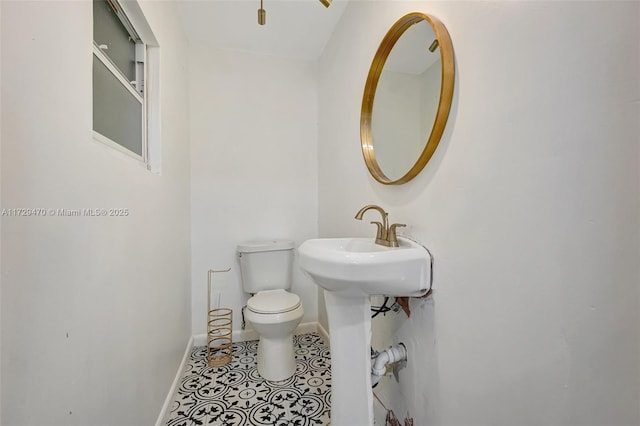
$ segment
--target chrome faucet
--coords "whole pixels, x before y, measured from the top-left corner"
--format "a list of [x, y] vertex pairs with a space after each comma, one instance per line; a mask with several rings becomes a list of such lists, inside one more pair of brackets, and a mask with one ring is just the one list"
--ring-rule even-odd
[[378, 211], [382, 217], [382, 222], [371, 221], [371, 223], [377, 225], [377, 231], [375, 243], [381, 245], [389, 247], [399, 247], [396, 234], [396, 228], [407, 226], [404, 224], [400, 224], [396, 223], [389, 226], [388, 221], [388, 213], [383, 210], [380, 206], [374, 205], [368, 205], [360, 209], [355, 216], [355, 219], [362, 220], [363, 214], [367, 211], [372, 209]]

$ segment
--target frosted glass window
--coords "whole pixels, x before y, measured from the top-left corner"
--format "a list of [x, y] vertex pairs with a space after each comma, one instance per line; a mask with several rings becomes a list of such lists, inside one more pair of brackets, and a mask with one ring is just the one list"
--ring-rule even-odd
[[93, 130], [140, 156], [143, 156], [143, 103], [109, 70], [105, 64], [94, 55], [93, 64]]
[[146, 112], [145, 76], [146, 46], [126, 14], [119, 0], [93, 0], [93, 127], [95, 139], [147, 163], [146, 123]]
[[105, 0], [93, 0], [93, 7], [94, 40], [97, 45], [103, 46], [102, 51], [117, 67], [126, 77], [130, 81], [136, 80], [136, 61], [135, 48], [136, 42], [124, 25], [110, 4]]

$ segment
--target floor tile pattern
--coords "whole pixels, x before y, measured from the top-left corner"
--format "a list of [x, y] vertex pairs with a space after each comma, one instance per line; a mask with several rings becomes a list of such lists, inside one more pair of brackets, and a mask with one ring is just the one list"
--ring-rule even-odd
[[233, 358], [231, 363], [222, 367], [208, 367], [206, 360], [206, 347], [194, 347], [184, 372], [166, 426], [190, 426], [199, 425], [230, 426], [250, 425], [263, 426], [328, 426], [331, 404], [330, 353], [323, 339], [315, 333], [294, 336], [294, 346], [296, 357], [296, 373], [292, 378], [277, 384], [265, 381], [257, 374], [257, 351], [258, 341], [239, 342], [233, 344]]

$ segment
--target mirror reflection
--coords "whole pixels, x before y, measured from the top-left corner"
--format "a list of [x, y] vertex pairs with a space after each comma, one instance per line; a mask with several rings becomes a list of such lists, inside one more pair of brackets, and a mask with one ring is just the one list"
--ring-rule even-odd
[[448, 119], [453, 95], [455, 69], [452, 43], [446, 28], [436, 17], [418, 12], [412, 12], [400, 18], [389, 30], [380, 44], [370, 68], [363, 96], [361, 115], [361, 143], [364, 160], [370, 173], [378, 182], [388, 185], [405, 183], [416, 177], [429, 161], [437, 148]]
[[407, 29], [394, 46], [385, 63], [377, 85], [373, 107], [371, 124], [374, 150], [379, 166], [389, 180], [398, 180], [409, 171], [421, 154], [425, 147], [434, 124], [438, 107], [442, 75], [440, 53], [438, 48], [435, 34], [429, 23], [423, 20], [418, 22]]

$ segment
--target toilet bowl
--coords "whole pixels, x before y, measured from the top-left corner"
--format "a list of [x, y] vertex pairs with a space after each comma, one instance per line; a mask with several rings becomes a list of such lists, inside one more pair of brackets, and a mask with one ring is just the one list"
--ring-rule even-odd
[[276, 382], [286, 380], [294, 374], [296, 369], [293, 345], [293, 332], [302, 319], [304, 312], [298, 296], [281, 289], [259, 292], [248, 300], [245, 312], [245, 318], [253, 327], [260, 337], [258, 348], [257, 365], [258, 373], [266, 380]]
[[293, 345], [293, 332], [301, 321], [304, 313], [299, 297], [288, 291], [291, 287], [291, 269], [293, 261], [293, 241], [281, 241], [254, 241], [241, 244], [237, 248], [241, 269], [242, 284], [245, 291], [251, 295], [244, 310], [244, 318], [255, 330], [259, 336], [257, 369], [260, 376], [269, 381], [276, 382], [283, 381], [294, 375], [296, 369]]

